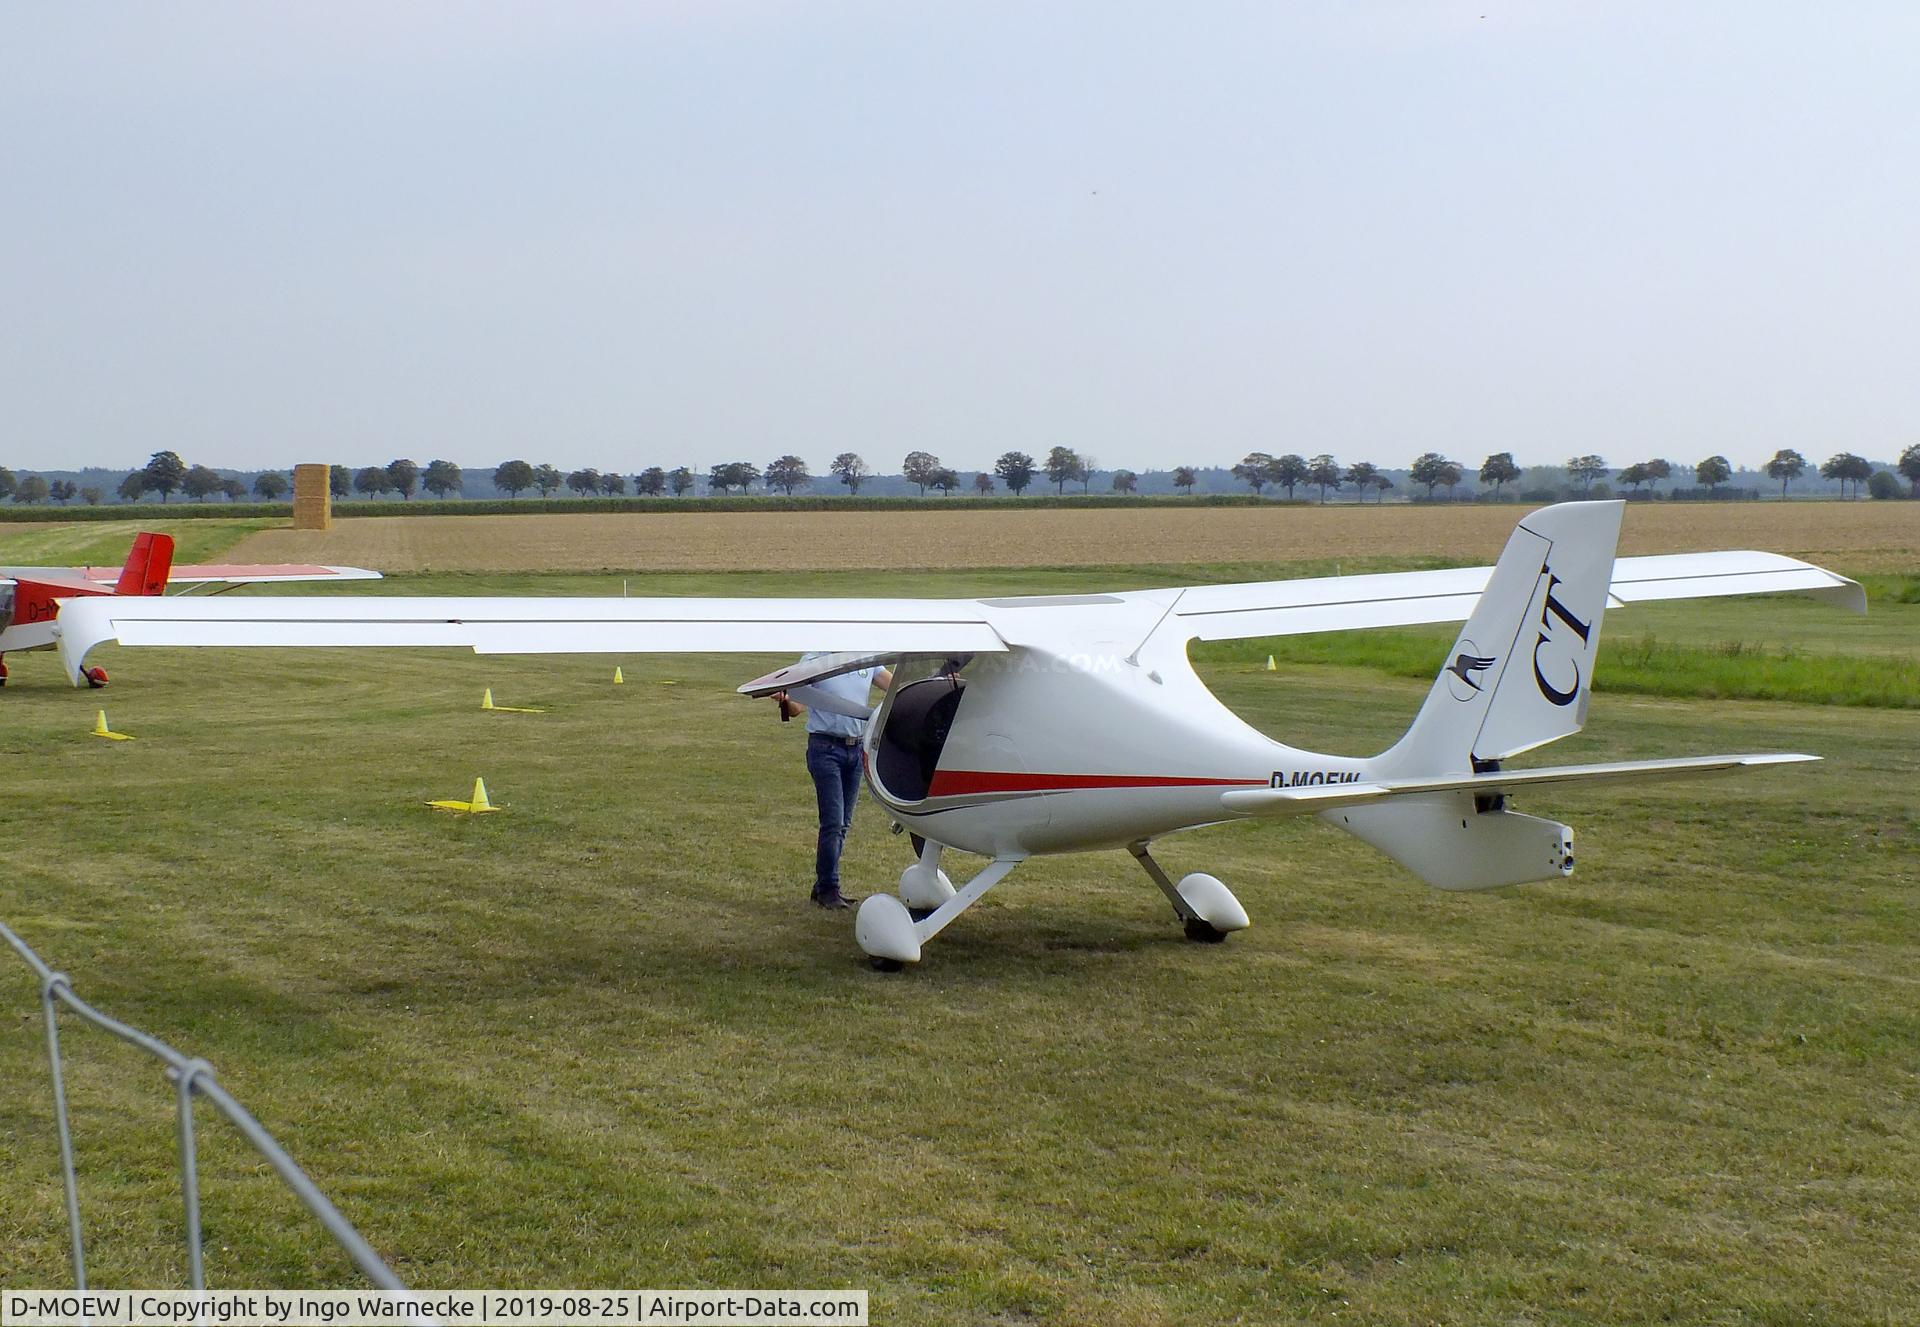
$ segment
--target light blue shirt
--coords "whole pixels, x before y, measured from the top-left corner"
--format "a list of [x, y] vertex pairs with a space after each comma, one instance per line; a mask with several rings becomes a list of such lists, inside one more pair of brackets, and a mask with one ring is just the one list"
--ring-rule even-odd
[[[834, 697], [855, 706], [866, 708], [877, 668], [868, 667], [807, 684], [809, 689], [825, 692]], [[817, 705], [808, 705], [807, 727], [809, 734], [818, 733], [843, 738], [864, 736], [866, 720], [826, 710]], [[803, 659], [818, 657], [810, 654]]]

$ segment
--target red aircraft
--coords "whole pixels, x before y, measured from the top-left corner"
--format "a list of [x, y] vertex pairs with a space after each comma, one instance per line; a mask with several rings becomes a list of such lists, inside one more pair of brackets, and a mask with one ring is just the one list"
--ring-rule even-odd
[[[158, 596], [174, 587], [184, 594], [202, 586], [220, 587], [207, 592], [216, 593], [244, 584], [329, 580], [379, 579], [380, 573], [359, 568], [312, 565], [172, 565], [174, 539], [168, 534], [144, 532], [137, 534], [128, 558], [122, 568], [92, 568], [0, 567], [0, 687], [8, 680], [5, 653], [54, 648], [57, 599], [96, 595]], [[102, 667], [85, 668], [85, 678], [95, 688], [107, 685], [108, 676]]]

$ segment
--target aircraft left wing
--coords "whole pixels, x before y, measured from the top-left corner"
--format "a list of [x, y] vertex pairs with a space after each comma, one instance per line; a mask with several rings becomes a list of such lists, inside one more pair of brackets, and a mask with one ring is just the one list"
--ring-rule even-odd
[[712, 652], [765, 653], [827, 651], [882, 660], [904, 656], [1004, 652], [1008, 647], [980, 604], [966, 600], [911, 599], [635, 598], [244, 597], [225, 599], [182, 596], [155, 598], [103, 596], [62, 600], [56, 628], [63, 663], [77, 686], [88, 650], [109, 639], [130, 646], [316, 647], [467, 647], [480, 654]]

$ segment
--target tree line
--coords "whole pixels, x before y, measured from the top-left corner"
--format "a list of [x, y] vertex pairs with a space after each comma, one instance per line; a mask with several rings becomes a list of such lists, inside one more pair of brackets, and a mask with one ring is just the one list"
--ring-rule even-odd
[[[1018, 450], [1003, 453], [990, 468], [965, 475], [926, 450], [912, 450], [903, 458], [901, 474], [924, 496], [930, 489], [948, 495], [963, 487], [985, 497], [1003, 488], [1018, 497], [1042, 477], [1061, 493], [1069, 482], [1089, 492], [1098, 461], [1065, 446], [1055, 446], [1041, 460]], [[1321, 501], [1344, 488], [1379, 502], [1396, 485], [1380, 466], [1370, 461], [1341, 462], [1330, 454], [1277, 456], [1258, 451], [1247, 454], [1229, 473], [1259, 496], [1272, 487], [1293, 500], [1298, 489], [1316, 490]], [[264, 471], [250, 485], [164, 450], [119, 483], [115, 496], [130, 503], [156, 492], [165, 503], [175, 491], [197, 502], [217, 498], [281, 501], [292, 489], [284, 472]], [[398, 458], [383, 466], [330, 466], [329, 489], [334, 498], [397, 496], [407, 501], [419, 490], [443, 499], [460, 495], [466, 479], [461, 465], [440, 458], [421, 466], [411, 458]], [[1614, 469], [1603, 457], [1590, 454], [1568, 458], [1563, 469], [1584, 494], [1609, 476], [1636, 494], [1688, 473], [1710, 496], [1735, 473], [1726, 456], [1712, 455], [1690, 466], [1658, 458]], [[497, 465], [490, 477], [494, 489], [513, 498], [532, 491], [544, 498], [566, 488], [584, 497], [628, 494], [628, 476], [586, 467], [564, 473], [556, 466], [515, 459]], [[1899, 496], [1897, 472], [1920, 498], [1920, 443], [1904, 450], [1892, 471], [1880, 470], [1856, 453], [1838, 452], [1818, 467], [1818, 474], [1858, 497], [1863, 484], [1875, 498]], [[708, 492], [749, 494], [756, 484], [791, 495], [816, 479], [801, 456], [785, 453], [762, 467], [746, 460], [716, 464], [703, 476]], [[100, 503], [106, 496], [102, 488], [0, 468], [0, 498], [30, 505], [45, 501]], [[1407, 474], [1429, 500], [1442, 488], [1451, 497], [1469, 468], [1434, 451], [1416, 457]], [[631, 476], [631, 491], [642, 496], [686, 496], [701, 483], [690, 468], [651, 466]], [[1508, 451], [1488, 455], [1474, 475], [1498, 497], [1526, 473]], [[847, 450], [833, 457], [826, 474], [856, 496], [874, 471], [861, 455]], [[1810, 468], [1810, 462], [1795, 449], [1780, 449], [1762, 468], [1786, 498], [1789, 486]], [[1174, 486], [1190, 495], [1199, 479], [1199, 467], [1177, 466], [1170, 472]], [[1121, 468], [1110, 475], [1111, 490], [1121, 494], [1138, 492], [1139, 476]]]

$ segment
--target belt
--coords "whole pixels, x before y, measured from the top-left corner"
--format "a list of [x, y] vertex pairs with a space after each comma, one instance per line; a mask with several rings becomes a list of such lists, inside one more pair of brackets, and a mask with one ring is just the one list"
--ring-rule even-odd
[[838, 746], [858, 746], [862, 739], [856, 736], [843, 736], [835, 734], [821, 733], [809, 733], [808, 741], [822, 741]]

